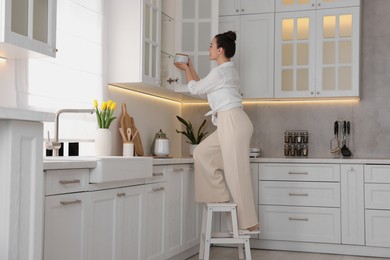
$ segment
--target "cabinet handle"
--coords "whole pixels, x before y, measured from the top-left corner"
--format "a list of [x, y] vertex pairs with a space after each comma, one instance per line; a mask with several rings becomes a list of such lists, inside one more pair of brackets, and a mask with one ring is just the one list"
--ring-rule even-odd
[[289, 217], [289, 220], [292, 221], [309, 221], [309, 219], [307, 218], [291, 217]]
[[239, 9], [236, 9], [236, 12], [239, 12]]
[[155, 177], [161, 176], [165, 175], [161, 172], [157, 173], [155, 173], [151, 174]]
[[156, 192], [157, 191], [165, 190], [165, 188], [163, 187], [155, 187], [157, 188], [152, 188], [152, 191]]
[[309, 194], [307, 193], [289, 193], [289, 196], [309, 196]]
[[62, 184], [73, 184], [80, 183], [80, 180], [76, 179], [74, 180], [60, 180], [59, 183]]
[[313, 2], [312, 7], [315, 7], [315, 4]]
[[318, 3], [318, 6], [321, 6], [321, 3]]
[[60, 205], [63, 206], [74, 204], [80, 204], [81, 202], [81, 200], [77, 200], [79, 199], [72, 201], [62, 201], [61, 200]]
[[175, 172], [179, 172], [184, 171], [184, 168], [174, 168], [173, 171]]
[[241, 9], [241, 12], [244, 12], [244, 9]]
[[306, 175], [309, 173], [307, 172], [288, 172], [289, 175]]
[[320, 93], [318, 90], [316, 94], [319, 95]]
[[126, 196], [126, 193], [122, 192], [123, 193], [118, 193], [117, 196], [120, 197]]

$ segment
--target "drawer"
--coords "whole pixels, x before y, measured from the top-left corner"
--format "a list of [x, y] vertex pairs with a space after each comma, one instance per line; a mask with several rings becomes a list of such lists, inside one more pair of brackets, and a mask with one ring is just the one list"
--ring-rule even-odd
[[386, 183], [390, 184], [390, 165], [365, 165], [364, 171], [365, 173], [365, 182], [368, 183]]
[[45, 187], [46, 191], [45, 194], [48, 195], [68, 193], [84, 191], [88, 190], [89, 178], [89, 169], [69, 169], [65, 170], [46, 170], [46, 176]]
[[152, 183], [163, 182], [167, 181], [167, 173], [166, 166], [153, 166], [153, 170], [152, 177], [145, 180], [145, 183]]
[[336, 208], [295, 207], [273, 206], [266, 206], [260, 205], [259, 212], [261, 231], [260, 239], [309, 242], [334, 243], [341, 243], [340, 209]]
[[276, 205], [284, 205], [305, 206], [340, 207], [340, 183], [320, 182], [294, 182], [272, 181], [259, 181], [259, 204]]
[[275, 180], [298, 181], [332, 181], [336, 182], [340, 181], [340, 166], [331, 164], [269, 164], [265, 163], [259, 165], [259, 180]]
[[390, 211], [378, 210], [366, 210], [366, 244], [367, 246], [390, 247]]
[[367, 183], [369, 184], [365, 184], [365, 208], [370, 209], [386, 209], [390, 210], [390, 184], [375, 184]]

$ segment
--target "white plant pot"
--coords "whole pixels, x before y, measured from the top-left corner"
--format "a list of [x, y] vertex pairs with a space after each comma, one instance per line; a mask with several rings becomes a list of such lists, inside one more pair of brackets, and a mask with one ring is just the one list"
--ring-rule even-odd
[[196, 148], [197, 144], [190, 144], [190, 156], [193, 156], [194, 149]]
[[100, 128], [96, 130], [95, 139], [95, 155], [98, 156], [111, 156], [112, 154], [112, 135], [111, 130], [107, 129]]

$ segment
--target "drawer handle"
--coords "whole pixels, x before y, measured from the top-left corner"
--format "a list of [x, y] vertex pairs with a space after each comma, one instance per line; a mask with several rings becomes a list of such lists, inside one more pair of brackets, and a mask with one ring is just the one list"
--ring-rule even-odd
[[288, 172], [288, 174], [293, 175], [306, 175], [309, 173], [307, 172]]
[[80, 204], [81, 202], [81, 200], [77, 200], [79, 199], [72, 201], [61, 201], [60, 204], [62, 206], [70, 205], [75, 204]]
[[123, 193], [118, 193], [117, 196], [120, 197], [126, 196], [126, 193], [122, 192]]
[[73, 184], [80, 183], [80, 180], [76, 179], [74, 180], [59, 180], [59, 183], [62, 184]]
[[289, 196], [309, 196], [309, 194], [307, 193], [289, 193]]
[[184, 168], [174, 168], [173, 171], [175, 172], [179, 172], [184, 171]]
[[309, 219], [307, 218], [301, 218], [293, 217], [289, 217], [289, 220], [292, 221], [309, 221]]
[[152, 191], [156, 192], [157, 191], [165, 190], [165, 188], [163, 187], [159, 187], [155, 188], [152, 188]]
[[161, 172], [157, 173], [155, 173], [151, 174], [155, 177], [162, 176], [165, 174]]

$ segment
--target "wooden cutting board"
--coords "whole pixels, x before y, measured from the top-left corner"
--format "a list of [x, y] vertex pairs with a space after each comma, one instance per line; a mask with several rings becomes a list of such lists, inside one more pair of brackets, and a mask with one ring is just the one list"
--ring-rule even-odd
[[[123, 130], [126, 136], [127, 129], [130, 128], [131, 130], [131, 139], [137, 131], [134, 120], [127, 112], [126, 105], [124, 102], [122, 105], [122, 113], [120, 119], [120, 126]], [[141, 140], [140, 134], [138, 131], [138, 133], [134, 138], [133, 142], [134, 144], [135, 154], [138, 156], [143, 156], [144, 154], [143, 148]]]

